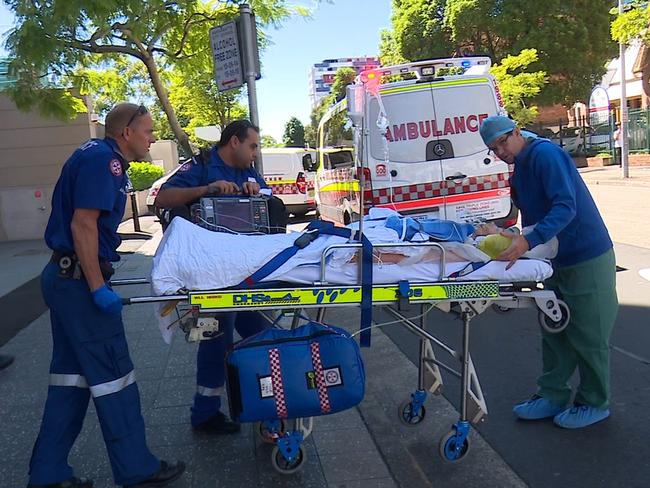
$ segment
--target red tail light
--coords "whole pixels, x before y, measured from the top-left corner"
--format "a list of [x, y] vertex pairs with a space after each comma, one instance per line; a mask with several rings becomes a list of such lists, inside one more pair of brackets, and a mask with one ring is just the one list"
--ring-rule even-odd
[[[363, 168], [364, 182], [363, 200], [364, 210], [364, 214], [368, 214], [368, 209], [373, 205], [372, 196], [372, 181], [371, 174], [369, 168]], [[356, 176], [359, 181], [361, 178], [361, 168], [357, 168]]]
[[504, 227], [507, 228], [511, 227], [515, 225], [516, 225], [518, 219], [517, 218], [513, 218], [515, 219], [506, 220], [504, 224]]
[[306, 193], [307, 187], [306, 180], [304, 174], [301, 172], [299, 172], [296, 179], [296, 185], [299, 192], [300, 193]]

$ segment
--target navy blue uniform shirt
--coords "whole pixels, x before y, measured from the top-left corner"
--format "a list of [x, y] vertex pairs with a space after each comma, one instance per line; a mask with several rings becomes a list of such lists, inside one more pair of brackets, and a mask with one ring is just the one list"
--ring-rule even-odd
[[130, 185], [126, 171], [128, 163], [120, 153], [116, 142], [110, 138], [104, 139], [91, 139], [78, 148], [65, 163], [54, 190], [52, 201], [52, 210], [45, 233], [47, 246], [53, 250], [65, 252], [74, 252], [74, 245], [71, 228], [72, 215], [76, 209], [92, 209], [101, 210], [98, 220], [99, 258], [117, 262], [120, 258], [116, 251], [121, 241], [116, 231], [124, 214], [127, 189]]
[[565, 151], [548, 140], [540, 138], [533, 138], [515, 159], [515, 168], [511, 182], [514, 202], [521, 211], [523, 226], [535, 225], [535, 229], [526, 236], [531, 249], [557, 235], [559, 245], [558, 254], [552, 263], [558, 267], [571, 266], [597, 257], [609, 250], [613, 245], [601, 216], [584, 181], [578, 172], [572, 159]]
[[181, 167], [161, 188], [161, 190], [167, 188], [191, 188], [208, 185], [209, 183], [220, 180], [231, 182], [236, 184], [241, 188], [244, 183], [250, 181], [257, 182], [263, 190], [269, 188], [264, 180], [252, 165], [248, 168], [243, 170], [230, 167], [223, 160], [219, 155], [217, 149], [217, 145], [210, 150], [210, 159], [207, 164], [203, 164], [199, 158], [194, 158], [190, 161], [185, 163]]

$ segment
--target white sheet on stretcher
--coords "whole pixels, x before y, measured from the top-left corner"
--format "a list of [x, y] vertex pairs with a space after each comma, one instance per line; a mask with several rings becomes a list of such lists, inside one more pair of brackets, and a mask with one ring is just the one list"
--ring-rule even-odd
[[[174, 219], [162, 240], [154, 258], [151, 283], [155, 295], [172, 294], [183, 288], [189, 290], [211, 290], [236, 286], [284, 249], [291, 246], [299, 233], [252, 236], [211, 232], [182, 219]], [[279, 268], [268, 276], [264, 281], [280, 280], [292, 283], [309, 284], [320, 280], [320, 261], [322, 252], [327, 246], [348, 242], [345, 238], [334, 236], [321, 236], [296, 254]], [[503, 282], [542, 281], [551, 276], [553, 270], [547, 261], [530, 259], [517, 261], [513, 267], [506, 271], [506, 262], [492, 261], [477, 270], [462, 277], [463, 280], [497, 280]], [[408, 280], [412, 282], [432, 282], [438, 280], [440, 273], [438, 262], [415, 262], [410, 258], [399, 264], [386, 264], [376, 263], [373, 268], [373, 280], [375, 284], [394, 283], [400, 280]], [[358, 276], [357, 265], [346, 263], [355, 250], [338, 250], [328, 264], [326, 279], [331, 284], [351, 284], [357, 282]], [[447, 262], [445, 270], [446, 275], [465, 268], [469, 261], [480, 261], [483, 254], [469, 245], [449, 244], [454, 253], [467, 256], [468, 262]], [[399, 241], [395, 232], [385, 228], [369, 228], [367, 235], [373, 244]], [[394, 248], [402, 252], [413, 253], [425, 251], [421, 249]]]

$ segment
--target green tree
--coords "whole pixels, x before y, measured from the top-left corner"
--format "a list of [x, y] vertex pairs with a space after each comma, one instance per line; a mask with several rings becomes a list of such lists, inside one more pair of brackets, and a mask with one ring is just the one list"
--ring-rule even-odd
[[276, 139], [270, 135], [266, 134], [265, 134], [261, 136], [261, 147], [264, 148], [281, 147], [282, 145], [278, 143]]
[[650, 4], [646, 1], [636, 0], [625, 5], [625, 11], [619, 15], [616, 9], [616, 17], [612, 23], [611, 28], [612, 38], [617, 41], [628, 44], [635, 39], [640, 39], [646, 44], [650, 44]]
[[[67, 79], [75, 81], [75, 72], [81, 67], [89, 68], [124, 57], [143, 63], [161, 109], [167, 117], [169, 124], [181, 147], [190, 150], [188, 136], [183, 130], [169, 99], [162, 73], [175, 66], [212, 72], [212, 62], [208, 37], [209, 28], [234, 18], [238, 14], [237, 0], [188, 0], [181, 2], [166, 0], [103, 0], [99, 3], [82, 0], [3, 0], [14, 13], [17, 25], [8, 38], [6, 46], [12, 59], [11, 68], [19, 78], [9, 94], [21, 110], [36, 107], [43, 113], [69, 119], [84, 108], [81, 102], [70, 94], [68, 87], [56, 87]], [[305, 8], [290, 8], [285, 0], [249, 0], [261, 25], [276, 24], [295, 12], [305, 14]]]
[[299, 119], [295, 117], [291, 117], [285, 126], [285, 130], [283, 136], [283, 144], [287, 147], [304, 147], [305, 143], [305, 129], [303, 123]]
[[[320, 102], [312, 111], [310, 115], [310, 123], [305, 129], [305, 139], [310, 147], [318, 147], [317, 134], [318, 125], [330, 106], [346, 97], [346, 86], [354, 82], [356, 75], [356, 70], [345, 66], [337, 71], [332, 85], [332, 89], [330, 94], [322, 98]], [[337, 116], [335, 125], [342, 131], [345, 124], [345, 117], [343, 113]], [[347, 139], [351, 139], [351, 134], [349, 130], [346, 133]]]
[[544, 71], [528, 72], [529, 66], [537, 61], [537, 51], [533, 49], [526, 49], [516, 56], [508, 56], [502, 59], [501, 63], [492, 67], [491, 72], [495, 77], [503, 94], [504, 104], [507, 111], [522, 127], [534, 122], [538, 114], [537, 106], [530, 104], [530, 100], [534, 99], [540, 92], [549, 79]]
[[345, 98], [346, 96], [346, 87], [350, 84], [354, 83], [355, 78], [357, 74], [355, 69], [348, 67], [344, 67], [337, 70], [332, 86], [331, 93], [334, 98], [331, 103], [335, 103]]
[[540, 103], [562, 102], [567, 104], [586, 99], [592, 87], [604, 75], [606, 62], [617, 52], [609, 34], [611, 0], [546, 0], [542, 2], [527, 0], [393, 0], [392, 33], [394, 44], [388, 42], [382, 43], [382, 49], [390, 48], [398, 52], [381, 52], [381, 57], [398, 55], [409, 60], [449, 56], [479, 55], [488, 54], [496, 64], [509, 55], [516, 55], [526, 49], [537, 49], [539, 59], [531, 69], [547, 73], [552, 82], [546, 85], [537, 98]]

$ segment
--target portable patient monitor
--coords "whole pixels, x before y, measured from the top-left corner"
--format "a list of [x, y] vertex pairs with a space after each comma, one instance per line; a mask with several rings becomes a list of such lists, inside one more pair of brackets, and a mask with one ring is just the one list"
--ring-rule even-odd
[[197, 224], [209, 230], [226, 232], [243, 233], [255, 232], [270, 233], [270, 228], [268, 206], [268, 200], [264, 197], [224, 196], [204, 197], [192, 208], [192, 220]]

